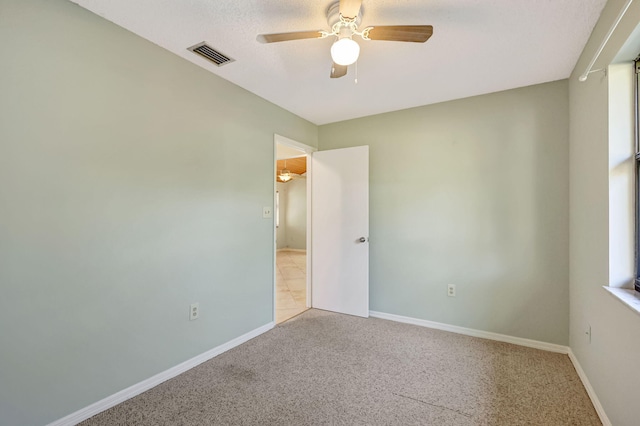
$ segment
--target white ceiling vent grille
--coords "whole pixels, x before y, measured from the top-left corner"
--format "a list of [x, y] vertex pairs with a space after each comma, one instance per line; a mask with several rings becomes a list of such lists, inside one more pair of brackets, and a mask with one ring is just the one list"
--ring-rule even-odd
[[212, 62], [219, 67], [226, 64], [233, 62], [235, 60], [208, 46], [205, 42], [201, 42], [187, 49], [203, 57]]

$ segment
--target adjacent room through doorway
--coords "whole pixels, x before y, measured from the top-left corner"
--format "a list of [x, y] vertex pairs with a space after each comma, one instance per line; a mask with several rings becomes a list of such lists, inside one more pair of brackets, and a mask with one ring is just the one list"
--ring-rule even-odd
[[307, 160], [306, 153], [298, 149], [277, 143], [276, 180], [276, 206], [275, 210], [276, 230], [275, 234], [276, 242], [276, 274], [275, 319], [276, 323], [281, 323], [303, 312], [308, 309], [307, 298], [307, 184], [306, 180], [307, 166]]

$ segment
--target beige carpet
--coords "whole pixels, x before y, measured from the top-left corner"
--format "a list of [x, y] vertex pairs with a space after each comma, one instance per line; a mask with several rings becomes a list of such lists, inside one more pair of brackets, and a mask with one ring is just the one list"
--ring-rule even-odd
[[600, 425], [598, 417], [568, 357], [564, 355], [378, 319], [366, 319], [315, 310], [310, 310], [264, 334], [140, 395], [86, 421], [83, 425], [442, 425]]

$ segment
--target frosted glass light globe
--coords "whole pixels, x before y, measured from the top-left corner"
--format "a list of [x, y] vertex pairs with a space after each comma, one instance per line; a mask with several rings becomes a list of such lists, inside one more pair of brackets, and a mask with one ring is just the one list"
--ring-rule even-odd
[[355, 63], [358, 58], [360, 50], [359, 44], [350, 38], [342, 38], [334, 43], [331, 48], [331, 55], [333, 60], [336, 64], [346, 66]]

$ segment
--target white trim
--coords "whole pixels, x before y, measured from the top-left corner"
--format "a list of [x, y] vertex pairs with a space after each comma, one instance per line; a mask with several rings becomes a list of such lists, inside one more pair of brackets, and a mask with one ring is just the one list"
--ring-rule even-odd
[[276, 144], [280, 144], [288, 146], [302, 151], [306, 153], [306, 154], [310, 154], [318, 150], [317, 148], [301, 143], [278, 134], [274, 134], [274, 141]]
[[584, 386], [587, 393], [603, 425], [604, 426], [613, 426], [605, 412], [594, 390], [571, 348], [565, 346], [527, 339], [478, 330], [461, 327], [425, 320], [385, 313], [374, 311], [370, 311], [370, 317], [383, 319], [426, 327], [466, 335], [504, 342], [558, 353], [567, 354]]
[[286, 251], [294, 252], [305, 253], [308, 251], [305, 249], [301, 249], [285, 248], [281, 248], [276, 250], [279, 252]]
[[[272, 259], [273, 271], [271, 276], [272, 282], [272, 322], [275, 323], [276, 319], [276, 313], [277, 281], [277, 260], [276, 256], [278, 251], [277, 246], [277, 234], [278, 228], [276, 224], [275, 216], [272, 222], [272, 242], [273, 246]], [[273, 170], [270, 178], [272, 179], [273, 187], [273, 195], [274, 211], [275, 213], [276, 195], [278, 193], [277, 186], [277, 181], [274, 177], [277, 173], [277, 145], [278, 135], [274, 134], [273, 154], [272, 163]]]
[[605, 412], [603, 407], [598, 398], [586, 374], [579, 363], [577, 358], [571, 349], [569, 349], [568, 355], [577, 373], [580, 378], [603, 425], [604, 426], [612, 426], [612, 424]]
[[640, 314], [640, 293], [639, 293], [633, 289], [620, 288], [608, 286], [602, 287], [610, 294], [615, 298], [622, 302], [626, 306], [630, 309], [637, 314]]
[[312, 250], [311, 252], [313, 231], [312, 226], [312, 183], [314, 175], [312, 168], [312, 159], [313, 151], [306, 156], [307, 175], [306, 184], [306, 193], [307, 197], [306, 202], [306, 206], [307, 210], [306, 215], [306, 247], [307, 251], [306, 258], [306, 308], [312, 308], [312, 273], [313, 269], [312, 258]]
[[425, 320], [374, 311], [369, 312], [371, 317], [383, 319], [410, 324], [471, 336], [509, 343], [557, 353], [568, 354], [570, 349], [566, 346], [528, 339], [479, 330], [462, 327], [441, 323]]
[[270, 330], [275, 326], [275, 322], [272, 322], [260, 327], [188, 360], [129, 387], [62, 418], [49, 424], [48, 426], [73, 426], [93, 416], [142, 393], [154, 387], [195, 367], [200, 364], [213, 358], [241, 344]]

